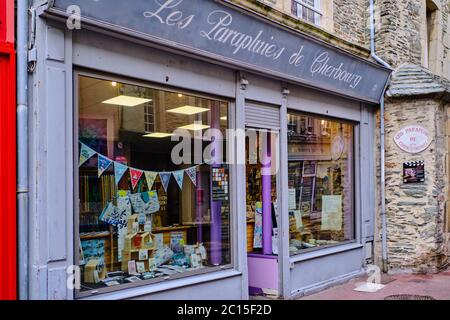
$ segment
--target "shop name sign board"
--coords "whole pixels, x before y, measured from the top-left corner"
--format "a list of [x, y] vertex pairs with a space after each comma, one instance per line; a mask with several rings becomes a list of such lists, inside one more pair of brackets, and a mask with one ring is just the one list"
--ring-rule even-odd
[[431, 139], [428, 130], [420, 126], [416, 125], [412, 125], [405, 127], [398, 131], [394, 138], [394, 140], [398, 147], [404, 151], [412, 154], [416, 154], [421, 152], [427, 149], [431, 143]]
[[88, 1], [84, 0], [55, 0], [48, 12], [68, 17], [74, 5], [79, 7], [81, 14], [81, 27], [91, 25], [114, 29], [119, 32], [131, 34], [165, 46], [195, 54], [200, 57], [219, 61], [253, 71], [266, 74], [370, 102], [379, 102], [390, 73], [387, 69], [351, 55], [324, 43], [318, 42], [300, 34], [238, 10], [214, 0], [129, 0], [125, 1], [109, 0]]

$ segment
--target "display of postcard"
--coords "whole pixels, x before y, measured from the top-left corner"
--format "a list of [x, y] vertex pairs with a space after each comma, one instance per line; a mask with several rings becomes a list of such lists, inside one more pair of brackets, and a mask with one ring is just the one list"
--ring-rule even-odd
[[162, 248], [164, 246], [163, 235], [162, 233], [157, 233], [153, 236], [155, 237], [156, 248]]
[[138, 277], [136, 276], [132, 276], [127, 278], [124, 280], [131, 283], [137, 282], [142, 280]]
[[148, 250], [146, 249], [140, 249], [139, 252], [139, 260], [144, 261], [142, 260], [147, 260], [148, 258]]
[[229, 188], [228, 175], [227, 170], [224, 168], [212, 168], [212, 195], [213, 201], [228, 201], [228, 186]]
[[132, 229], [132, 233], [138, 233], [139, 231], [139, 223], [137, 222], [133, 222]]
[[158, 198], [158, 194], [155, 190], [144, 193], [138, 193], [130, 195], [130, 198], [134, 212], [141, 214], [150, 214], [158, 212], [160, 209], [160, 204]]
[[177, 272], [173, 270], [169, 269], [164, 269], [163, 273], [162, 271], [163, 274], [168, 276], [176, 274]]
[[184, 248], [184, 252], [186, 256], [190, 256], [191, 254], [195, 253], [195, 246], [193, 245], [185, 245]]
[[145, 263], [143, 262], [136, 262], [137, 272], [137, 273], [141, 273], [139, 274], [146, 272]]
[[145, 209], [146, 205], [142, 198], [141, 193], [137, 193], [129, 195], [132, 206], [134, 212], [138, 214], [143, 213], [145, 213]]
[[343, 222], [342, 199], [342, 195], [330, 196], [322, 196], [322, 209], [321, 230], [341, 231], [342, 229]]
[[117, 203], [116, 208], [117, 212], [116, 214], [118, 217], [118, 222], [117, 226], [118, 230], [118, 261], [121, 262], [122, 260], [122, 253], [124, 248], [125, 238], [127, 234], [127, 222], [132, 213], [131, 203], [128, 196], [130, 191], [120, 190], [117, 194]]
[[104, 265], [105, 247], [105, 240], [84, 240], [82, 241], [81, 242], [81, 249], [83, 253], [85, 263], [89, 262], [91, 260], [96, 259], [100, 261], [100, 265]]
[[155, 273], [153, 272], [146, 272], [142, 274], [142, 278], [145, 280], [152, 279], [156, 277]]
[[117, 281], [107, 281], [109, 282], [105, 282], [105, 285], [109, 287], [114, 286], [120, 285], [121, 284]]
[[149, 191], [148, 194], [149, 199], [147, 205], [148, 206], [147, 213], [151, 213], [150, 214], [160, 211], [160, 204], [158, 199], [158, 195], [157, 191], [153, 190], [154, 191]]
[[150, 271], [154, 271], [156, 269], [155, 260], [154, 258], [149, 258], [148, 261], [149, 269]]
[[175, 251], [180, 251], [177, 249], [182, 249], [184, 245], [184, 236], [183, 232], [171, 232], [170, 235], [170, 248]]
[[128, 272], [130, 275], [137, 274], [136, 269], [136, 262], [133, 260], [129, 261], [128, 262]]
[[147, 232], [151, 232], [152, 230], [152, 224], [151, 220], [147, 220], [145, 224], [144, 225], [144, 231]]
[[80, 265], [85, 265], [86, 263], [84, 256], [83, 250], [81, 242], [81, 240], [79, 237], [79, 265], [82, 266]]
[[158, 266], [162, 265], [168, 261], [172, 258], [174, 253], [173, 252], [169, 247], [165, 246], [163, 246], [163, 247], [156, 250], [154, 258], [155, 264], [157, 266]]
[[199, 252], [201, 256], [202, 260], [206, 260], [207, 258], [207, 254], [205, 246], [202, 244], [200, 244], [199, 247]]
[[194, 253], [195, 254], [191, 254], [190, 259], [191, 263], [191, 267], [196, 269], [201, 267], [202, 266], [201, 257], [198, 255]]
[[296, 210], [297, 205], [296, 200], [296, 189], [294, 188], [290, 189], [288, 189], [288, 209], [291, 210]]
[[262, 205], [261, 201], [256, 203], [255, 214], [255, 221], [254, 236], [253, 247], [256, 248], [262, 248], [262, 225], [263, 221], [262, 214]]

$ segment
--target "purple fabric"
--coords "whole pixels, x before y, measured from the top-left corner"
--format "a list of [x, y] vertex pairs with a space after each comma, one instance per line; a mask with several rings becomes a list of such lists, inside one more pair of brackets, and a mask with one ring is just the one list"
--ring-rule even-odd
[[[221, 209], [222, 205], [221, 201], [213, 201], [212, 192], [212, 173], [210, 176], [210, 190], [211, 214], [212, 224], [210, 229], [211, 235], [210, 260], [212, 265], [220, 265], [222, 262], [222, 252], [221, 215]], [[215, 129], [220, 129], [220, 103], [213, 101], [211, 111], [211, 127]], [[219, 162], [222, 157], [222, 155], [218, 153], [221, 149], [219, 145], [222, 142], [214, 139], [212, 147], [214, 151], [214, 158], [212, 168], [216, 168], [220, 167]]]
[[262, 198], [263, 220], [263, 254], [272, 254], [272, 231], [273, 227], [272, 222], [272, 210], [271, 187], [272, 182], [271, 169], [271, 138], [270, 133], [267, 133], [267, 140], [265, 144], [261, 144], [266, 147], [263, 151], [262, 179]]

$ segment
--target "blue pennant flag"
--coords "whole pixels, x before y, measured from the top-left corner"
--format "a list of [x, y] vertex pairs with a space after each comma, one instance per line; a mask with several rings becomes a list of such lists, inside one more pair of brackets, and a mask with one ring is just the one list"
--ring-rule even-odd
[[167, 188], [170, 181], [170, 178], [172, 174], [171, 172], [161, 172], [159, 173], [162, 184], [166, 193], [167, 193]]
[[98, 153], [83, 143], [79, 142], [81, 143], [80, 155], [79, 162], [79, 166], [81, 166], [92, 157], [96, 154]]
[[184, 170], [180, 170], [172, 173], [176, 181], [180, 188], [181, 189], [182, 189], [184, 176]]
[[116, 185], [118, 185], [123, 176], [128, 169], [128, 167], [127, 166], [122, 164], [118, 162], [116, 162], [114, 163], [114, 167], [115, 179]]
[[98, 161], [98, 177], [100, 177], [108, 168], [112, 163], [113, 161], [110, 159], [104, 156], [99, 154]]
[[197, 186], [197, 165], [196, 167], [192, 167], [185, 170], [186, 174], [187, 174], [194, 185], [195, 186]]

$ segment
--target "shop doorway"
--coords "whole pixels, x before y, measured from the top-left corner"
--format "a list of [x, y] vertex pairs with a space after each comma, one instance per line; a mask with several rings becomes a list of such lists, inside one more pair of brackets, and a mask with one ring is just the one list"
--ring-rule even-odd
[[271, 295], [278, 296], [279, 291], [278, 260], [278, 237], [279, 217], [278, 206], [279, 194], [279, 143], [279, 131], [260, 128], [247, 127], [246, 142], [246, 214], [247, 236], [247, 249], [249, 288], [249, 295]]

